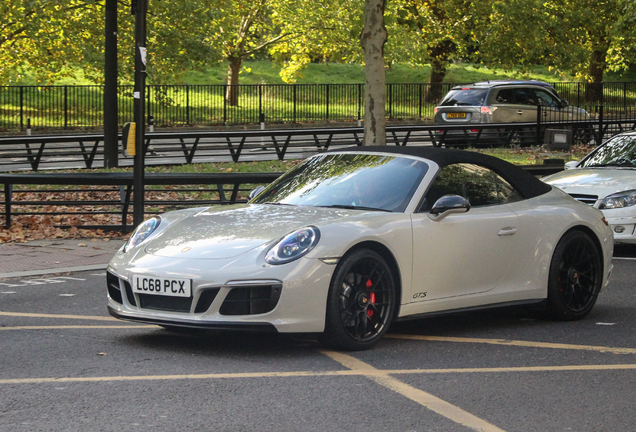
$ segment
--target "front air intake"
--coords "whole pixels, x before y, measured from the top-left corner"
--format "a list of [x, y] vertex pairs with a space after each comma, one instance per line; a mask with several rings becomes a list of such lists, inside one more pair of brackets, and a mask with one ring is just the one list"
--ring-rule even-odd
[[232, 288], [226, 297], [219, 311], [221, 315], [251, 315], [267, 313], [273, 310], [276, 306], [280, 298], [282, 288], [282, 284], [273, 284], [269, 285], [260, 285], [237, 287]]

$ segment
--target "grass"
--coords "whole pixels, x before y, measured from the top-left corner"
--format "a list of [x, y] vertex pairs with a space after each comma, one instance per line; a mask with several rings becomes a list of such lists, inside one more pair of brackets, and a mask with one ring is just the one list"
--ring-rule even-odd
[[[527, 71], [490, 67], [478, 64], [455, 62], [449, 65], [445, 81], [447, 83], [464, 83], [500, 79], [534, 79], [552, 82], [571, 82], [576, 80], [568, 74], [560, 74], [541, 66], [537, 66]], [[336, 84], [365, 83], [363, 64], [339, 63], [311, 63], [296, 80], [297, 84]], [[264, 60], [244, 61], [240, 76], [240, 84], [285, 84], [279, 74], [282, 64]], [[179, 84], [202, 85], [227, 84], [227, 63], [221, 62], [200, 70], [190, 70], [179, 78], [161, 77], [162, 83]], [[406, 63], [395, 63], [386, 68], [387, 83], [428, 83], [431, 69], [429, 65], [418, 65]], [[80, 85], [103, 84], [94, 82], [84, 75], [83, 70], [65, 71], [65, 76], [49, 84], [56, 85]], [[610, 72], [604, 73], [604, 82], [636, 82], [636, 70], [632, 71]], [[33, 72], [26, 71], [23, 78], [12, 85], [40, 85]], [[153, 84], [150, 77], [148, 83]]]
[[[538, 66], [529, 71], [506, 70], [499, 68], [491, 68], [478, 64], [454, 63], [449, 66], [445, 80], [448, 83], [464, 83], [488, 80], [506, 79], [519, 80], [533, 79], [551, 82], [570, 82], [574, 80], [571, 76], [550, 71], [544, 67]], [[363, 64], [313, 63], [301, 72], [301, 76], [297, 79], [296, 84], [340, 84], [361, 83], [365, 81]], [[240, 76], [240, 84], [284, 84], [279, 73], [282, 65], [267, 61], [246, 61], [243, 66]], [[429, 65], [422, 66], [405, 63], [398, 63], [386, 68], [386, 77], [387, 83], [428, 83], [431, 69]], [[190, 71], [179, 80], [186, 84], [226, 84], [227, 65], [223, 63], [219, 64], [201, 71]], [[636, 81], [636, 72], [613, 73], [608, 71], [605, 75], [605, 81], [611, 82], [628, 81]]]

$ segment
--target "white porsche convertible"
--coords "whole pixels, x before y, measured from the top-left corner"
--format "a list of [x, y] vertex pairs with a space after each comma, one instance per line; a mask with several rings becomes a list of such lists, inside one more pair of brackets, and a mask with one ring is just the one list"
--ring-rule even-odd
[[322, 153], [303, 161], [256, 195], [248, 204], [185, 209], [150, 218], [140, 225], [110, 263], [107, 274], [108, 310], [116, 318], [175, 328], [237, 329], [294, 333], [320, 333], [323, 342], [341, 349], [356, 350], [371, 348], [384, 335], [393, 321], [477, 308], [539, 303], [557, 320], [581, 319], [590, 312], [612, 269], [613, 234], [600, 211], [575, 200], [505, 161], [476, 153], [445, 149], [408, 147], [360, 147]]

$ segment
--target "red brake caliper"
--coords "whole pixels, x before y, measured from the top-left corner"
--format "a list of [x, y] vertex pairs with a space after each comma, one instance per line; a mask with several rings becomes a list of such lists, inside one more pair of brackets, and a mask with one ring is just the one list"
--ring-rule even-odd
[[[373, 292], [371, 292], [369, 298], [369, 303], [371, 304], [375, 303], [375, 293]], [[369, 289], [371, 289], [373, 285], [372, 281], [369, 279], [366, 284], [366, 288]], [[373, 310], [369, 309], [367, 309], [367, 314], [370, 318], [374, 315]]]

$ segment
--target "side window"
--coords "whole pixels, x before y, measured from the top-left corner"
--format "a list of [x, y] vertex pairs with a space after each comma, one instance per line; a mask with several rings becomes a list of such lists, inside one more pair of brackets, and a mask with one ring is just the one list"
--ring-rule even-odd
[[500, 89], [497, 94], [496, 99], [495, 99], [497, 103], [507, 104], [511, 104], [515, 103], [515, 97], [514, 90], [512, 89]]
[[543, 106], [556, 107], [559, 105], [559, 102], [554, 96], [547, 92], [540, 90], [536, 90], [536, 94], [539, 101], [539, 104]]
[[521, 200], [522, 196], [505, 180], [488, 168], [471, 164], [453, 164], [443, 168], [433, 182], [426, 195], [426, 199], [423, 211], [428, 211], [437, 200], [445, 195], [459, 195], [468, 199], [472, 207], [503, 204]]
[[515, 97], [515, 102], [513, 103], [519, 104], [526, 105], [530, 105], [537, 106], [537, 99], [534, 93], [531, 89], [518, 88], [514, 89]]

